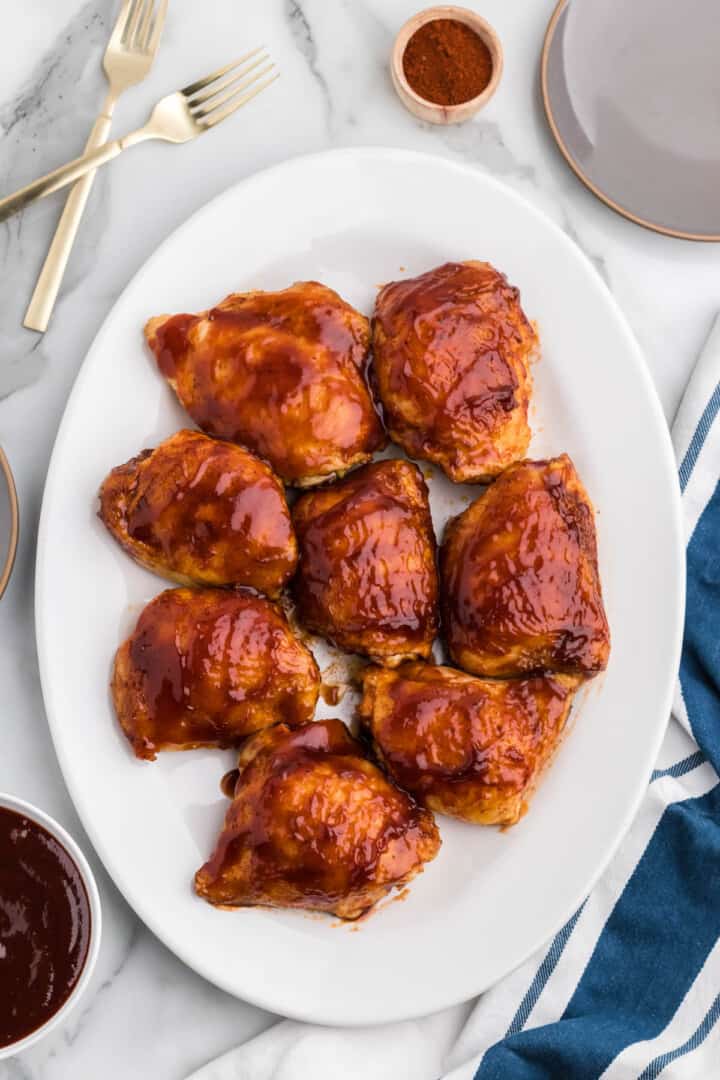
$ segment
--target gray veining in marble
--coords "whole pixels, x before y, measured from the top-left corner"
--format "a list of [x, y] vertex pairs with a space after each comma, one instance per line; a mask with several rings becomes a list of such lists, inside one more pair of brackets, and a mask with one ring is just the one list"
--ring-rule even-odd
[[318, 67], [318, 59], [317, 48], [308, 17], [300, 0], [285, 0], [285, 16], [299, 50], [306, 60], [309, 69], [321, 93], [324, 104], [328, 133], [332, 132], [333, 109], [332, 100], [326, 79]]
[[[52, 48], [37, 59], [30, 74], [15, 97], [0, 108], [3, 153], [0, 159], [0, 182], [4, 191], [15, 190], [42, 172], [81, 152], [103, 89], [103, 77], [96, 60], [107, 42], [112, 5], [106, 1], [90, 0], [65, 22]], [[0, 225], [0, 261], [5, 281], [11, 273], [13, 287], [0, 292], [0, 344], [4, 360], [0, 371], [0, 399], [40, 376], [48, 359], [41, 335], [22, 329], [22, 319], [46, 248], [59, 215], [60, 204], [54, 199]], [[81, 232], [65, 280], [65, 291], [71, 290], [91, 271], [95, 255], [94, 238], [102, 231], [108, 213], [105, 177], [99, 179], [87, 209], [85, 226]]]

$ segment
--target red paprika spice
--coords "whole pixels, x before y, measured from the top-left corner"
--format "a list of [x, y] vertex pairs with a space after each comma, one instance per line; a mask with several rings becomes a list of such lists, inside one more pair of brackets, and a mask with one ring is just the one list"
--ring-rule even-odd
[[403, 54], [403, 68], [405, 76], [412, 89], [427, 101], [446, 106], [460, 104], [480, 94], [488, 84], [492, 75], [492, 57], [486, 44], [473, 29], [456, 19], [437, 19], [424, 24], [410, 38]]

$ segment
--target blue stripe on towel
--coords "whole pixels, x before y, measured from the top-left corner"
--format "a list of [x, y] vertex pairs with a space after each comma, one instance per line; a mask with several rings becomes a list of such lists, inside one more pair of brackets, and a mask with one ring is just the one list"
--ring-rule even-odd
[[679, 470], [680, 488], [684, 492], [702, 447], [720, 408], [720, 385], [718, 383], [704, 410]]
[[707, 760], [701, 750], [696, 752], [681, 760], [676, 762], [672, 766], [662, 769], [655, 769], [651, 775], [650, 782], [651, 783], [666, 776], [677, 778], [686, 774], [703, 764]]
[[698, 1049], [720, 1017], [720, 994], [718, 994], [710, 1008], [696, 1030], [683, 1044], [672, 1051], [657, 1056], [643, 1071], [637, 1080], [655, 1080], [667, 1065], [688, 1053]]
[[694, 738], [716, 770], [720, 770], [720, 485], [715, 490], [696, 527], [687, 550], [687, 612], [684, 644], [679, 678]]
[[514, 1034], [493, 1046], [485, 1055], [476, 1074], [476, 1080], [546, 1080], [571, 1077], [575, 1080], [595, 1080], [624, 1048], [634, 1042], [655, 1038], [667, 1025], [695, 979], [720, 932], [720, 874], [708, 873], [708, 867], [720, 865], [720, 784], [704, 796], [669, 805], [602, 932], [590, 960], [559, 1022]]
[[[559, 961], [586, 903], [584, 901], [553, 939], [541, 963], [506, 1032], [506, 1037], [515, 1034], [523, 1029], [548, 980], [555, 969]], [[654, 770], [651, 776], [651, 782], [666, 776], [677, 778], [697, 768], [707, 760], [700, 750], [687, 757], [662, 770]]]
[[553, 939], [543, 960], [531, 984], [521, 1002], [506, 1033], [506, 1037], [522, 1030], [547, 981], [557, 965], [581, 913], [585, 905], [584, 901]]

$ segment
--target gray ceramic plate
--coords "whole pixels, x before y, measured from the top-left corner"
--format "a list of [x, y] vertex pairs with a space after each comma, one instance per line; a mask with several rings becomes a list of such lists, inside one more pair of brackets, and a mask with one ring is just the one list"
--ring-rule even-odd
[[579, 178], [610, 207], [637, 223], [666, 234], [696, 240], [720, 241], [720, 11], [717, 0], [632, 0], [561, 0], [551, 19], [546, 36], [541, 65], [542, 90], [547, 118], [560, 150]]
[[4, 592], [10, 577], [15, 557], [18, 539], [19, 517], [16, 491], [12, 474], [6, 457], [0, 448], [0, 597]]

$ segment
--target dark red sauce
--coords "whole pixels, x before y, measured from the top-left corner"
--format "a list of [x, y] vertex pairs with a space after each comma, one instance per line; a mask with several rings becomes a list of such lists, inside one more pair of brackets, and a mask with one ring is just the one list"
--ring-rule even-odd
[[342, 698], [343, 694], [343, 688], [336, 684], [321, 684], [320, 690], [320, 694], [324, 703], [333, 706], [338, 704]]
[[159, 367], [162, 373], [168, 378], [176, 378], [176, 364], [178, 357], [184, 353], [188, 345], [188, 332], [196, 319], [195, 315], [187, 314], [178, 314], [166, 320], [158, 330], [157, 337], [158, 345], [156, 352]]
[[510, 676], [526, 671], [554, 670], [590, 674], [603, 669], [607, 664], [609, 637], [597, 567], [597, 551], [592, 507], [568, 456], [553, 459], [521, 462], [506, 470], [487, 492], [447, 526], [440, 561], [444, 585], [442, 596], [445, 629], [451, 656], [467, 670], [486, 675]]
[[[433, 818], [364, 758], [362, 748], [338, 718], [313, 721], [293, 730], [281, 723], [255, 737], [256, 754], [250, 757], [250, 743], [242, 750], [245, 759], [215, 852], [195, 876], [197, 893], [214, 904], [236, 906], [263, 904], [331, 911], [355, 897], [356, 906], [343, 916], [354, 918], [380, 897], [367, 889], [385, 891], [435, 855], [440, 843]], [[378, 881], [378, 863], [383, 860], [382, 877]]]
[[[519, 305], [519, 291], [488, 263], [447, 263], [418, 277], [387, 284], [379, 294], [375, 316], [387, 340], [376, 363], [391, 392], [390, 413], [394, 415], [392, 394], [404, 401], [409, 394], [426, 426], [444, 436], [469, 417], [481, 422], [496, 413], [509, 412], [516, 404], [517, 374], [509, 357], [510, 349], [531, 329]], [[417, 357], [407, 351], [416, 348]]]
[[208, 438], [199, 432], [180, 430], [152, 451], [146, 451], [108, 473], [100, 490], [100, 518], [118, 542], [137, 560], [159, 573], [210, 585], [244, 585], [273, 596], [277, 594], [294, 572], [297, 559], [295, 540], [282, 486], [268, 466], [241, 447]]
[[409, 463], [390, 459], [363, 467], [332, 487], [306, 494], [294, 505], [293, 516], [300, 549], [300, 571], [293, 584], [298, 614], [307, 627], [330, 638], [343, 648], [376, 654], [417, 650], [426, 654], [436, 631], [437, 579], [435, 569], [435, 543], [427, 500], [427, 490], [419, 470]]
[[233, 768], [224, 774], [220, 782], [220, 788], [223, 794], [231, 799], [234, 798], [235, 790], [240, 771], [236, 768]]
[[129, 640], [118, 651], [113, 678], [113, 694], [118, 718], [137, 756], [152, 760], [158, 750], [185, 749], [201, 746], [237, 746], [251, 733], [281, 719], [297, 725], [311, 718], [318, 694], [319, 674], [311, 653], [294, 636], [277, 607], [249, 590], [168, 589], [146, 605]]
[[78, 868], [63, 845], [39, 824], [12, 810], [0, 808], [0, 1047], [5, 1047], [36, 1031], [61, 1008], [78, 982], [88, 954], [91, 926], [90, 906], [86, 890]]
[[240, 443], [267, 460], [288, 483], [303, 477], [327, 474], [356, 463], [384, 445], [386, 438], [363, 376], [369, 348], [369, 322], [329, 289], [315, 282], [297, 283], [284, 291], [235, 294], [201, 316], [176, 315], [150, 328], [148, 340], [163, 374], [172, 382], [180, 401], [204, 432]]

